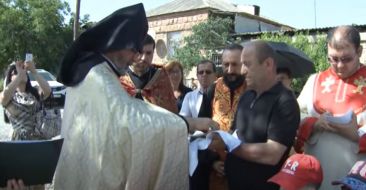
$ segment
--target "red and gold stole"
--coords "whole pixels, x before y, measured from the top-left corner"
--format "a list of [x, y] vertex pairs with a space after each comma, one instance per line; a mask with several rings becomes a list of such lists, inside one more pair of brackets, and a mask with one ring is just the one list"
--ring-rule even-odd
[[323, 72], [318, 74], [315, 79], [313, 97], [313, 101], [314, 109], [319, 113], [329, 112], [334, 115], [341, 115], [352, 109], [356, 115], [364, 111], [366, 106], [366, 67], [362, 65], [357, 72], [351, 76], [345, 79], [340, 79], [337, 75], [331, 68]]
[[216, 86], [213, 101], [212, 107], [213, 109], [212, 119], [220, 124], [220, 129], [225, 131], [229, 131], [235, 114], [240, 97], [245, 90], [246, 89], [246, 85], [245, 81], [244, 83], [234, 91], [233, 101], [231, 103], [231, 97], [230, 90], [224, 83], [223, 78], [219, 78], [216, 83]]

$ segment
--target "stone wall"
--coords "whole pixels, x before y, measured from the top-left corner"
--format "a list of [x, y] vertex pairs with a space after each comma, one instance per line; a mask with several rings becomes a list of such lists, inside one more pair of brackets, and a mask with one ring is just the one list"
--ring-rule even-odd
[[[165, 46], [168, 46], [168, 32], [181, 32], [181, 40], [186, 36], [191, 35], [191, 28], [195, 25], [202, 22], [206, 21], [208, 19], [209, 13], [208, 9], [203, 9], [201, 10], [190, 11], [184, 12], [167, 14], [167, 15], [156, 16], [148, 18], [149, 26], [149, 34], [151, 34], [155, 40], [155, 41], [162, 40], [165, 42]], [[154, 51], [154, 56], [153, 63], [158, 64], [164, 64], [167, 60], [167, 56], [161, 57], [158, 56], [157, 51], [161, 50]]]

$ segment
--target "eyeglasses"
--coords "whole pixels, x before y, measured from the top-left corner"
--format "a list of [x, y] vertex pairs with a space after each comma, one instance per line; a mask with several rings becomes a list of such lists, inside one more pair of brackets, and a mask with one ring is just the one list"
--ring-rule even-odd
[[204, 75], [202, 74], [206, 73], [206, 75], [209, 75], [213, 73], [213, 71], [209, 70], [200, 70], [202, 71], [198, 71], [196, 72], [200, 75]]
[[330, 63], [334, 63], [332, 64], [337, 63], [339, 63], [340, 62], [344, 64], [348, 63], [354, 60], [354, 56], [346, 56], [344, 57], [328, 57], [328, 62]]

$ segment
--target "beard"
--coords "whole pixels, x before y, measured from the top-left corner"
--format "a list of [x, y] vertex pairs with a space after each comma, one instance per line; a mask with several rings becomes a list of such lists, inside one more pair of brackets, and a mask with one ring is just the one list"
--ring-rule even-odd
[[238, 80], [238, 79], [244, 77], [242, 75], [238, 74], [224, 74], [223, 77], [228, 81], [232, 82]]
[[110, 59], [114, 67], [120, 75], [124, 75], [126, 72], [128, 68], [128, 66], [129, 66], [134, 62], [131, 60], [127, 59], [123, 57], [115, 57], [114, 59]]

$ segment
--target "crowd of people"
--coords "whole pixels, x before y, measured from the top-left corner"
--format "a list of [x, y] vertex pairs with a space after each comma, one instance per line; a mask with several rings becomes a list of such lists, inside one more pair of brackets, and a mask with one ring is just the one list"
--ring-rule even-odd
[[[362, 50], [359, 33], [353, 26], [342, 26], [332, 29], [327, 36], [327, 55], [330, 66], [327, 70], [311, 75], [299, 95], [291, 89], [292, 74], [290, 68], [278, 68], [276, 53], [266, 41], [258, 40], [247, 42], [242, 45], [230, 44], [224, 48], [221, 63], [223, 77], [217, 77], [215, 64], [209, 60], [201, 60], [196, 65], [198, 84], [194, 90], [184, 84], [183, 63], [174, 60], [162, 66], [152, 64], [156, 41], [147, 33], [148, 24], [142, 3], [116, 11], [80, 35], [68, 50], [61, 64], [58, 80], [68, 87], [62, 125], [63, 146], [55, 174], [54, 189], [162, 189], [203, 190], [226, 189], [295, 190], [306, 189], [319, 190], [340, 189], [366, 189], [366, 113], [366, 68], [360, 61]], [[14, 128], [12, 140], [44, 140], [37, 127], [40, 102], [50, 96], [51, 90], [47, 82], [38, 75], [33, 62], [16, 61], [10, 65], [5, 78], [5, 87], [0, 96], [0, 101], [4, 108], [6, 117]], [[9, 179], [7, 189], [25, 189], [22, 179]], [[34, 75], [41, 88], [36, 89], [30, 85], [27, 70]], [[328, 118], [340, 117], [351, 111], [350, 120], [339, 122]], [[191, 147], [198, 145], [196, 153], [191, 153]]]

